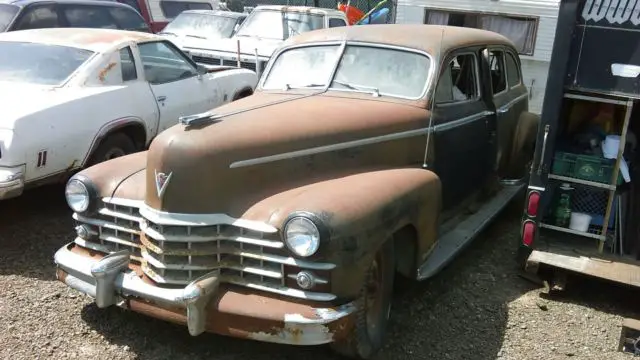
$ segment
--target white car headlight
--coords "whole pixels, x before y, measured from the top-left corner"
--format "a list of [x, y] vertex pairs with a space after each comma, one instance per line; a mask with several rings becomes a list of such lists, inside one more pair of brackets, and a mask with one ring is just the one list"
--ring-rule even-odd
[[85, 211], [88, 209], [90, 202], [90, 195], [88, 190], [85, 184], [81, 181], [77, 179], [72, 179], [66, 184], [65, 194], [66, 200], [69, 207], [75, 212], [80, 213]]
[[306, 257], [313, 255], [318, 250], [320, 243], [320, 233], [316, 225], [310, 220], [304, 217], [294, 217], [285, 224], [284, 231], [284, 235], [285, 243], [290, 250], [299, 256]]

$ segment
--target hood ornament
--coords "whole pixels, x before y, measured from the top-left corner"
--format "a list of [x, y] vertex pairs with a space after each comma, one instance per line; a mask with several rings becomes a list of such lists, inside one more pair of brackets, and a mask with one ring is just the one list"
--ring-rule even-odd
[[162, 198], [163, 195], [169, 182], [172, 175], [172, 172], [168, 174], [154, 170], [155, 172], [155, 181], [157, 193], [158, 198]]

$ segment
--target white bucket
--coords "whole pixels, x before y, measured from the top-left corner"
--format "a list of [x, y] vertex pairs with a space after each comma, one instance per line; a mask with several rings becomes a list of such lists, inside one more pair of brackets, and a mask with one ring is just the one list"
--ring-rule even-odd
[[570, 225], [569, 225], [570, 229], [583, 232], [587, 232], [592, 218], [589, 214], [574, 212], [571, 214]]
[[613, 159], [617, 158], [619, 148], [620, 144], [620, 136], [616, 135], [608, 135], [605, 139], [602, 144], [602, 149], [604, 157], [609, 159]]

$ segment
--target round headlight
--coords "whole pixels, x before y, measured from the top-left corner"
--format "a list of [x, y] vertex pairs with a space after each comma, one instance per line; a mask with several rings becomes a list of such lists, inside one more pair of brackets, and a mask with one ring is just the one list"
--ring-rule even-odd
[[68, 206], [75, 212], [83, 212], [87, 210], [89, 206], [90, 201], [90, 197], [89, 192], [85, 184], [84, 184], [79, 180], [75, 179], [71, 179], [67, 184], [65, 191], [65, 195]]
[[316, 225], [310, 220], [304, 217], [295, 217], [288, 221], [284, 229], [285, 242], [288, 248], [298, 256], [307, 257], [313, 255], [318, 250], [320, 243], [320, 233]]

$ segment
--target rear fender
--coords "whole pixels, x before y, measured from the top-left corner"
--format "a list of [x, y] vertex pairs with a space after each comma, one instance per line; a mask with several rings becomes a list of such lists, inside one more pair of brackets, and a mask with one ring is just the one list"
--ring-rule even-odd
[[522, 176], [524, 167], [532, 158], [535, 144], [536, 137], [540, 120], [540, 116], [536, 114], [527, 111], [523, 111], [519, 117], [513, 140], [512, 148], [509, 160], [509, 176], [512, 177]]
[[363, 281], [364, 271], [379, 247], [399, 229], [410, 225], [416, 229], [416, 244], [415, 259], [404, 259], [414, 264], [420, 263], [427, 254], [436, 240], [438, 219], [441, 202], [441, 182], [433, 172], [416, 168], [374, 171], [323, 181], [299, 187], [270, 197], [256, 204], [245, 213], [242, 218], [266, 222], [282, 231], [287, 220], [296, 215], [306, 216], [317, 222], [323, 236], [319, 251], [308, 259], [333, 263], [338, 266], [331, 274], [332, 292], [339, 296], [352, 297], [356, 295]]

